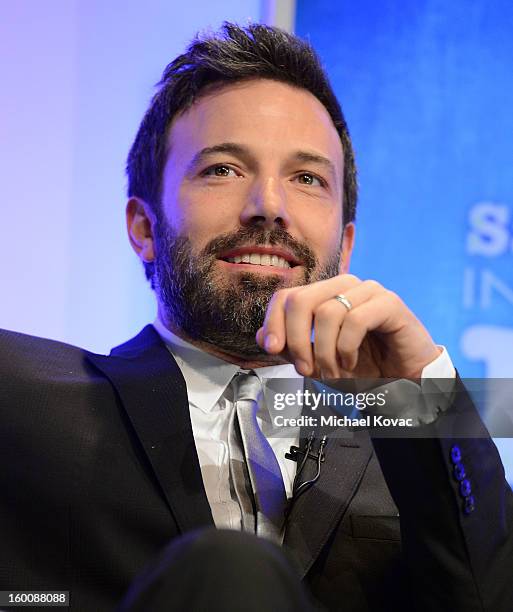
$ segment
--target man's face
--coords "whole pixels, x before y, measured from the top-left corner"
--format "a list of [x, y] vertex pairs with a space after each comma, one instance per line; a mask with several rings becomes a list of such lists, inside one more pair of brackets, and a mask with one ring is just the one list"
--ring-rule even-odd
[[210, 343], [229, 353], [249, 356], [261, 353], [254, 336], [262, 323], [269, 300], [277, 289], [310, 283], [344, 272], [350, 255], [351, 240], [346, 241], [341, 264], [343, 155], [339, 137], [325, 108], [311, 93], [278, 82], [260, 79], [227, 86], [202, 97], [186, 112], [174, 120], [168, 136], [168, 156], [164, 171], [160, 220], [154, 227], [155, 249], [155, 283], [161, 315], [172, 328], [194, 339]]

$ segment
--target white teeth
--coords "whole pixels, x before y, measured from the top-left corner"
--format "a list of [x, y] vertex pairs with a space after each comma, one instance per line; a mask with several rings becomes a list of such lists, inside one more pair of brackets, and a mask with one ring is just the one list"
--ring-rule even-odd
[[248, 253], [243, 255], [238, 255], [233, 257], [227, 258], [227, 261], [231, 263], [249, 263], [256, 265], [273, 266], [283, 268], [291, 268], [290, 264], [282, 257], [275, 255], [252, 253]]

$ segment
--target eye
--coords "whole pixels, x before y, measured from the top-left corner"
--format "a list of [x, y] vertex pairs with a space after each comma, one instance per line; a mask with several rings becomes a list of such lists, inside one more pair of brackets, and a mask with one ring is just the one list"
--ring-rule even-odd
[[237, 176], [237, 175], [234, 169], [230, 167], [225, 164], [218, 164], [208, 168], [202, 172], [202, 176], [228, 177], [233, 176]]
[[315, 186], [325, 186], [325, 181], [313, 174], [306, 172], [304, 172], [296, 176], [300, 183], [304, 185]]

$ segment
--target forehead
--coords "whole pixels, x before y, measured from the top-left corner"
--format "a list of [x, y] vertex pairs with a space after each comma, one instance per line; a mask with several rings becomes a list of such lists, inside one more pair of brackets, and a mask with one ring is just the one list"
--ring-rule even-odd
[[239, 142], [249, 147], [257, 154], [278, 156], [285, 155], [291, 151], [307, 149], [330, 158], [342, 174], [342, 147], [339, 136], [329, 114], [321, 102], [308, 91], [287, 84], [265, 79], [254, 79], [224, 86], [199, 98], [192, 107], [173, 120], [168, 135], [168, 149], [172, 157], [190, 156], [203, 147], [216, 145], [221, 142]]

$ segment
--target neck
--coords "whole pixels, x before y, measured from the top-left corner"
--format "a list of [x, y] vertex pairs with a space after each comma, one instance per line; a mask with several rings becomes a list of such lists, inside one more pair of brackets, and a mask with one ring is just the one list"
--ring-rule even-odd
[[238, 365], [243, 369], [247, 370], [274, 365], [282, 365], [288, 363], [284, 358], [276, 355], [269, 355], [265, 354], [257, 356], [247, 356], [235, 353], [227, 352], [207, 342], [192, 338], [182, 330], [165, 319], [159, 311], [159, 318], [170, 331], [177, 336], [207, 353], [211, 354], [229, 363]]

